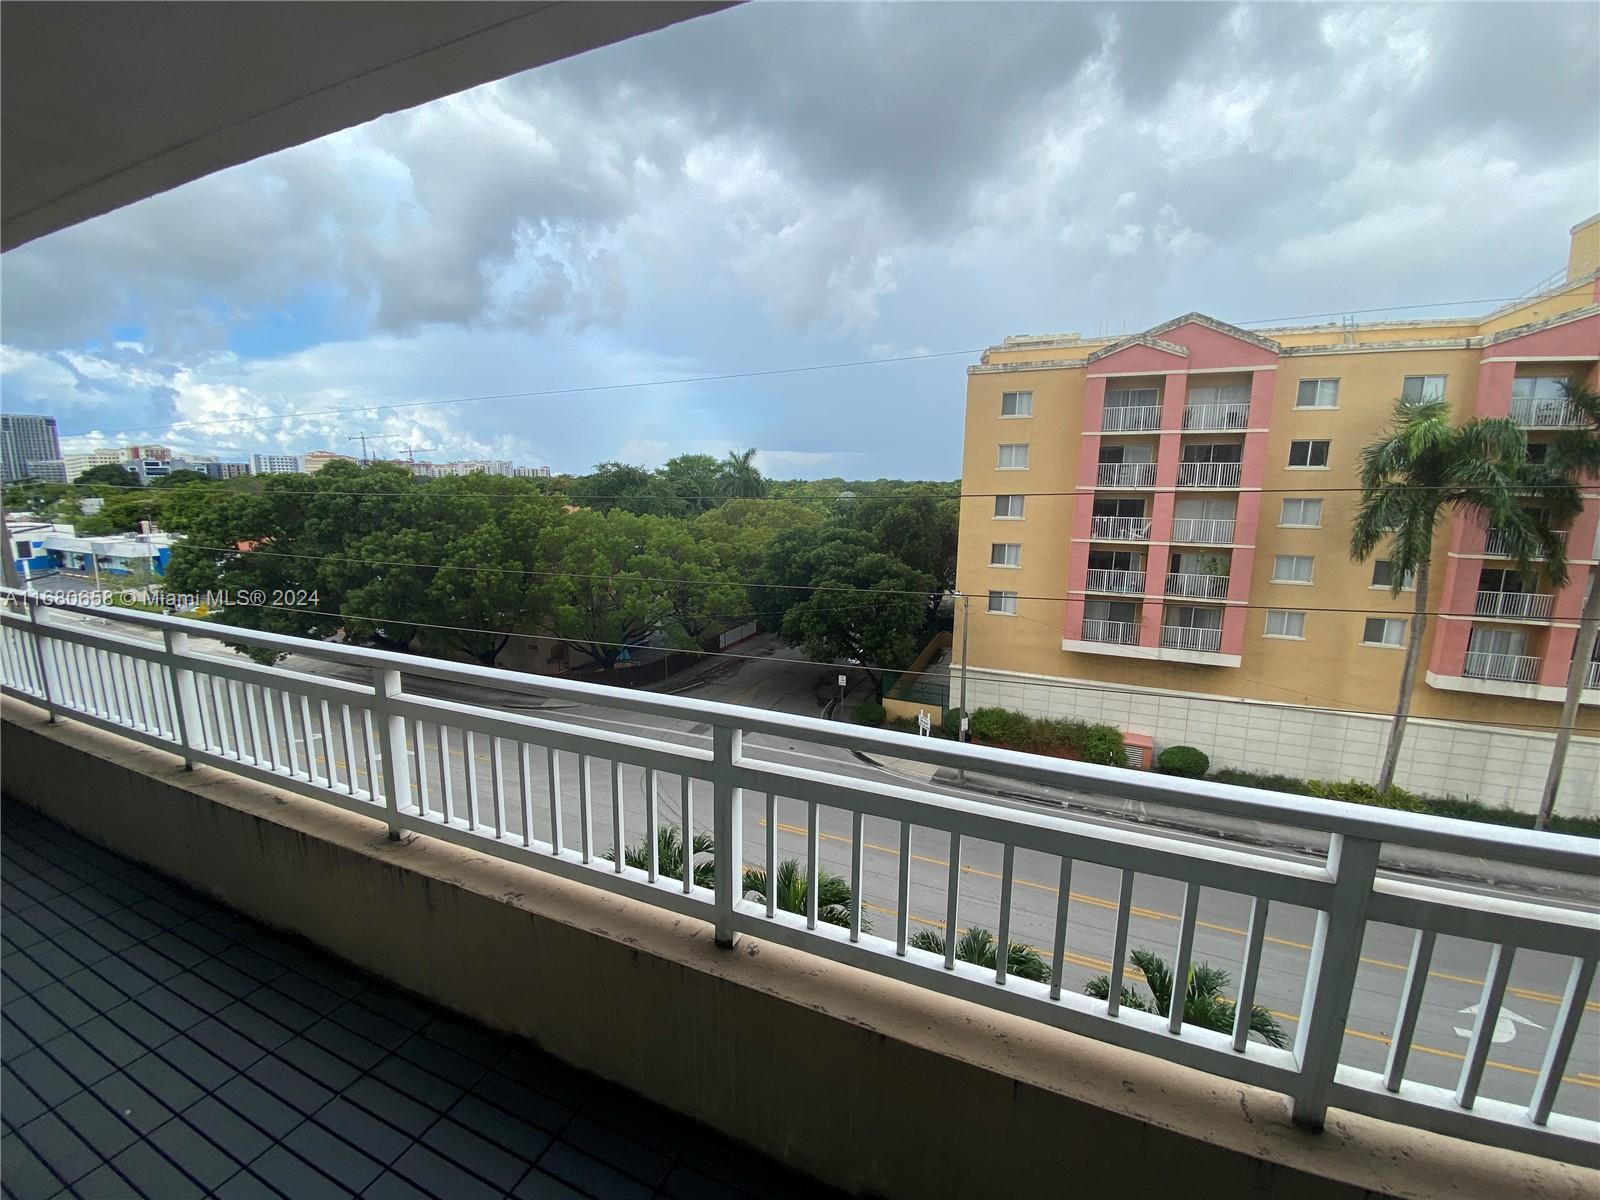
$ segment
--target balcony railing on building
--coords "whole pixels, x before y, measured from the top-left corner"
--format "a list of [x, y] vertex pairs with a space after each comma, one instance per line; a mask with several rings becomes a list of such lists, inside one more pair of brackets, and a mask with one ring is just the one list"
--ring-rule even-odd
[[1537, 681], [1539, 673], [1539, 659], [1535, 656], [1515, 655], [1475, 651], [1467, 651], [1462, 674], [1468, 678], [1509, 682], [1532, 683]]
[[1549, 428], [1580, 427], [1585, 424], [1585, 418], [1577, 406], [1565, 398], [1514, 397], [1510, 407], [1510, 417], [1513, 422], [1525, 428]]
[[1144, 571], [1119, 569], [1091, 569], [1087, 572], [1085, 588], [1092, 591], [1141, 594], [1145, 589], [1146, 575]]
[[1159, 429], [1160, 425], [1161, 410], [1159, 405], [1105, 407], [1102, 411], [1102, 431], [1113, 432], [1146, 431]]
[[1098, 463], [1096, 482], [1099, 487], [1122, 487], [1139, 488], [1154, 487], [1156, 480], [1156, 464], [1152, 463]]
[[1218, 431], [1243, 430], [1248, 426], [1249, 403], [1224, 403], [1220, 404], [1200, 404], [1186, 406], [1183, 412], [1182, 428], [1187, 431]]
[[1476, 596], [1475, 615], [1513, 619], [1544, 619], [1551, 615], [1554, 597], [1548, 594], [1489, 591], [1479, 591]]
[[1191, 518], [1174, 518], [1172, 538], [1175, 542], [1202, 544], [1230, 544], [1234, 539], [1235, 521], [1231, 519]]
[[1242, 468], [1241, 463], [1220, 462], [1184, 462], [1179, 464], [1177, 480], [1178, 486], [1212, 488], [1228, 488], [1239, 487]]
[[1126, 645], [1138, 645], [1141, 626], [1134, 622], [1093, 619], [1085, 619], [1083, 623], [1083, 640], [1087, 641]]
[[1229, 577], [1225, 575], [1175, 572], [1166, 576], [1165, 593], [1169, 595], [1191, 598], [1214, 599], [1226, 599], [1229, 588]]
[[1594, 660], [1589, 663], [1585, 676], [1583, 687], [1590, 689], [1600, 689], [1600, 660]]
[[1098, 539], [1144, 541], [1150, 538], [1152, 523], [1149, 518], [1116, 516], [1093, 516], [1091, 522], [1091, 536]]
[[[1485, 547], [1485, 554], [1494, 557], [1512, 557], [1510, 546], [1510, 536], [1507, 530], [1497, 527], [1491, 527], [1487, 532]], [[1555, 531], [1556, 537], [1565, 543], [1568, 531], [1564, 530]], [[1535, 559], [1542, 558], [1542, 555], [1536, 555]]]
[[1162, 625], [1161, 630], [1161, 644], [1163, 648], [1191, 651], [1212, 652], [1219, 650], [1221, 643], [1222, 632], [1220, 628], [1180, 625]]

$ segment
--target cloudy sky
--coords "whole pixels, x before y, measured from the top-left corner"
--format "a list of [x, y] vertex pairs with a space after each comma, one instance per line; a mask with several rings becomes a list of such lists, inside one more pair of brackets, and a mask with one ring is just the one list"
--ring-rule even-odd
[[[1599, 209], [1600, 9], [1590, 4], [1373, 5], [751, 4], [411, 110], [219, 174], [25, 246], [0, 258], [3, 401], [8, 411], [54, 412], [69, 450], [139, 439], [228, 455], [335, 448], [362, 429], [441, 448], [425, 458], [497, 456], [574, 471], [611, 457], [654, 465], [674, 453], [756, 446], [770, 474], [954, 478], [958, 470], [967, 355], [785, 375], [568, 394], [504, 396], [975, 349], [1015, 332], [1133, 330], [1194, 308], [1240, 323], [1338, 310], [1512, 296], [1564, 264], [1567, 228]], [[228, 426], [225, 419], [478, 396], [502, 398], [408, 410], [301, 416]]]

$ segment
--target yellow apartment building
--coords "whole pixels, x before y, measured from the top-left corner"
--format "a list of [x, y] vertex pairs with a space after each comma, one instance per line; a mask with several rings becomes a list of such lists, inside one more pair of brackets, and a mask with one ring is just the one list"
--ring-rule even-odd
[[[1360, 450], [1383, 434], [1400, 395], [1441, 395], [1458, 419], [1508, 416], [1526, 429], [1532, 453], [1579, 419], [1560, 398], [1563, 380], [1595, 381], [1600, 355], [1600, 215], [1573, 228], [1566, 270], [1486, 317], [1242, 329], [1194, 312], [1127, 337], [1085, 338], [1075, 334], [1008, 337], [968, 368], [958, 586], [970, 599], [967, 661], [953, 664], [952, 686], [966, 670], [969, 708], [994, 704], [1035, 714], [1102, 720], [1166, 744], [1197, 745], [1221, 765], [1329, 779], [1374, 778], [1386, 741], [1414, 596], [1391, 594], [1386, 559], [1352, 562], [1347, 545], [1358, 498]], [[1570, 580], [1561, 588], [1518, 574], [1493, 531], [1461, 516], [1440, 532], [1431, 572], [1428, 626], [1398, 780], [1404, 787], [1530, 808], [1537, 803], [1577, 637], [1578, 615], [1600, 559], [1600, 481], [1594, 481], [1583, 514], [1566, 532]], [[1561, 812], [1600, 814], [1600, 661], [1591, 663], [1560, 799]]]

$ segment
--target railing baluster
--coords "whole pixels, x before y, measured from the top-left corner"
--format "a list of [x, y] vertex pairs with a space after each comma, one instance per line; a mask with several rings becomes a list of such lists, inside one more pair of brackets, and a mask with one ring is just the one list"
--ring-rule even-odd
[[[392, 701], [403, 693], [403, 679], [398, 670], [380, 668], [374, 672], [374, 704], [383, 741], [382, 754], [382, 769], [390, 839], [398, 840], [403, 832], [397, 818], [414, 807], [409, 775], [409, 762], [406, 745], [404, 716], [393, 711]], [[367, 725], [369, 745], [372, 737], [372, 723], [370, 718]]]
[[997, 930], [995, 982], [1002, 985], [1006, 982], [1009, 964], [1012, 902], [1015, 876], [1015, 844], [1008, 842], [1003, 845], [1002, 856], [1002, 875]]
[[862, 903], [864, 815], [857, 809], [852, 814], [852, 849], [850, 883], [850, 941], [859, 943], [862, 923]]
[[611, 762], [611, 789], [614, 857], [614, 872], [619, 873], [623, 870], [625, 861], [625, 844], [624, 795], [622, 782], [621, 763], [619, 759], [613, 758]]
[[1475, 1103], [1493, 1037], [1515, 953], [1515, 947], [1497, 944], [1493, 949], [1471, 1036], [1456, 1093], [1456, 1104], [1470, 1110]]
[[280, 690], [279, 695], [289, 774], [293, 777], [299, 777], [297, 733], [295, 725], [292, 705], [288, 693]]
[[[816, 801], [811, 800], [807, 802], [807, 825], [805, 909], [807, 928], [815, 930], [818, 920], [818, 882], [819, 860], [819, 809]], [[776, 877], [769, 880], [769, 889], [776, 886]]]
[[1239, 991], [1236, 1000], [1236, 1010], [1233, 1034], [1233, 1051], [1241, 1053], [1245, 1051], [1250, 1031], [1250, 1020], [1254, 1005], [1261, 966], [1265, 932], [1269, 913], [1269, 901], [1260, 897], [1253, 897], [1251, 905], [1251, 915], [1247, 933], [1245, 954], [1241, 970]]
[[299, 698], [300, 727], [303, 733], [306, 761], [306, 775], [314, 782], [325, 784], [325, 780], [317, 771], [316, 737], [309, 697], [303, 693]]
[[222, 690], [227, 700], [228, 712], [234, 740], [234, 757], [241, 762], [246, 760], [244, 744], [244, 725], [238, 693], [232, 681], [224, 680]]
[[281, 770], [282, 758], [282, 750], [276, 718], [277, 694], [276, 690], [263, 687], [261, 691], [261, 702], [267, 731], [269, 764], [274, 773]]
[[1528, 1110], [1528, 1117], [1533, 1124], [1543, 1126], [1547, 1124], [1586, 1006], [1588, 994], [1596, 972], [1597, 960], [1593, 958], [1580, 958], [1573, 961], [1559, 1012], [1554, 1025]]
[[361, 711], [363, 739], [369, 786], [369, 797], [374, 802], [384, 801], [385, 797], [379, 793], [379, 787], [383, 779], [383, 773], [386, 768], [380, 767], [379, 757], [379, 748], [375, 734], [372, 709], [364, 707]]
[[687, 895], [693, 890], [693, 844], [694, 830], [693, 821], [694, 799], [694, 777], [685, 774], [680, 776], [680, 832], [683, 860], [681, 875], [682, 890]]
[[657, 882], [659, 875], [659, 782], [657, 770], [652, 767], [647, 769], [646, 790], [646, 823], [647, 831], [645, 839], [647, 879], [651, 882]]
[[[523, 842], [524, 846], [531, 846], [533, 842], [534, 803], [533, 798], [532, 746], [525, 742], [519, 742], [519, 784]], [[618, 852], [620, 865], [621, 859], [621, 849], [619, 845]]]
[[952, 830], [949, 841], [946, 918], [944, 933], [945, 937], [945, 969], [954, 970], [960, 886], [962, 836]]
[[1124, 869], [1121, 874], [1117, 915], [1110, 965], [1107, 1004], [1107, 1016], [1116, 1017], [1120, 1009], [1122, 984], [1125, 974], [1125, 964], [1131, 919], [1131, 904], [1135, 875], [1132, 870]]
[[766, 796], [766, 844], [765, 848], [766, 892], [766, 915], [771, 919], [777, 912], [776, 899], [777, 839], [778, 827], [776, 805], [776, 793], [768, 792]]
[[440, 789], [444, 823], [448, 825], [458, 820], [455, 802], [455, 794], [452, 764], [451, 765], [450, 727], [441, 722], [437, 726], [439, 736], [437, 752], [440, 780]]
[[463, 730], [463, 767], [465, 776], [467, 807], [467, 824], [469, 830], [476, 832], [480, 825], [480, 803], [477, 748], [475, 731], [469, 728]]
[[560, 855], [564, 850], [561, 776], [559, 753], [554, 747], [549, 747], [547, 757], [547, 778], [549, 790], [548, 797], [550, 813], [552, 853]]
[[263, 740], [260, 725], [260, 716], [256, 697], [257, 689], [254, 685], [246, 683], [240, 685], [243, 694], [251, 747], [251, 761], [258, 766], [264, 764]]
[[505, 813], [505, 790], [502, 757], [502, 739], [495, 735], [491, 740], [490, 750], [491, 758], [491, 779], [494, 833], [497, 840], [504, 837], [506, 828]]
[[1177, 950], [1172, 971], [1173, 995], [1169, 997], [1169, 1032], [1180, 1035], [1183, 1021], [1188, 979], [1191, 963], [1195, 928], [1202, 889], [1198, 883], [1186, 881]]
[[1066, 947], [1073, 861], [1070, 857], [1063, 856], [1060, 861], [1054, 934], [1052, 946], [1052, 964], [1050, 988], [1051, 1000], [1060, 1000], [1066, 953]]
[[416, 775], [417, 800], [421, 816], [430, 820], [433, 814], [432, 803], [432, 790], [428, 776], [426, 732], [426, 725], [419, 717], [413, 725], [414, 754]]
[[1385, 1089], [1392, 1093], [1398, 1091], [1402, 1082], [1429, 972], [1436, 936], [1432, 931], [1419, 930], [1415, 933], [1398, 1015], [1388, 1053], [1383, 1082]]
[[718, 723], [713, 729], [712, 787], [713, 791], [713, 860], [715, 871], [713, 882], [716, 942], [721, 946], [732, 947], [737, 939], [732, 925], [742, 889], [744, 841], [743, 830], [743, 790], [733, 785], [733, 773], [742, 759], [743, 734], [741, 730]]
[[[578, 758], [578, 785], [580, 861], [587, 864], [592, 859], [592, 771], [590, 755], [579, 753]], [[692, 853], [686, 845], [685, 860], [692, 874]]]
[[913, 826], [910, 821], [901, 821], [898, 863], [896, 938], [896, 954], [902, 957], [906, 955], [909, 937], [910, 884], [912, 856], [911, 847]]

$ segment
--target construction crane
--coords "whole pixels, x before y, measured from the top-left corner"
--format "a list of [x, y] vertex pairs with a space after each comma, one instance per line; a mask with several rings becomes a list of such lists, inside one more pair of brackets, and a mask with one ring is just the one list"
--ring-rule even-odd
[[[398, 440], [403, 438], [407, 435], [368, 435], [362, 432], [347, 439], [349, 441], [360, 441], [362, 450], [361, 461], [362, 465], [369, 465], [372, 461], [369, 454], [368, 447], [369, 442], [388, 440]], [[399, 453], [407, 455], [409, 464], [415, 465], [415, 453], [438, 450], [438, 447], [420, 447], [408, 446], [399, 449]]]

